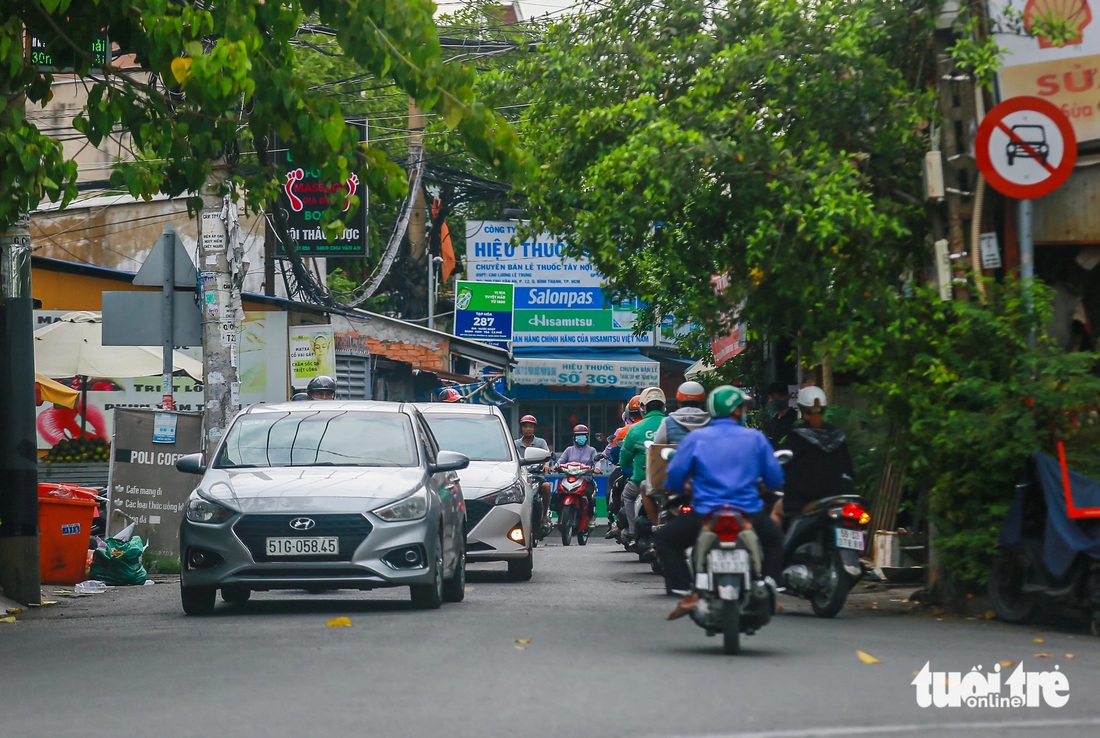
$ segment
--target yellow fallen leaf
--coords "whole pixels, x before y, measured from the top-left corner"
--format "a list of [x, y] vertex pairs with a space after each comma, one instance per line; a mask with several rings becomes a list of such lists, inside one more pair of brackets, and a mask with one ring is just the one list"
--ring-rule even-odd
[[1043, 643], [1046, 641], [1042, 638], [1036, 638], [1032, 639], [1034, 643]]
[[0, 617], [0, 622], [7, 623], [12, 623], [16, 622], [16, 618], [13, 616], [9, 616], [1, 618]]
[[869, 654], [861, 650], [856, 651], [857, 656], [863, 663], [870, 664], [875, 664], [880, 663], [880, 660]]
[[1072, 659], [1074, 658], [1074, 654], [1070, 653], [1065, 653], [1064, 656], [1064, 658], [1068, 659]]
[[520, 651], [525, 650], [525, 647], [517, 644], [513, 646], [515, 650]]
[[530, 644], [533, 640], [529, 638], [525, 638], [523, 639], [514, 639], [514, 643], [521, 644]]
[[346, 617], [339, 617], [329, 621], [325, 623], [327, 627], [347, 627], [352, 625], [351, 620]]
[[41, 606], [48, 606], [57, 604], [57, 601], [51, 600], [42, 600], [41, 602]]
[[1006, 660], [998, 662], [1001, 667], [1005, 668], [1009, 668], [1015, 666], [1015, 662]]
[[7, 608], [6, 613], [10, 615], [16, 615], [21, 614], [25, 611], [20, 607], [13, 607], [11, 608]]
[[1052, 654], [1043, 652], [1045, 653], [1037, 653], [1033, 655], [1033, 658], [1052, 658]]

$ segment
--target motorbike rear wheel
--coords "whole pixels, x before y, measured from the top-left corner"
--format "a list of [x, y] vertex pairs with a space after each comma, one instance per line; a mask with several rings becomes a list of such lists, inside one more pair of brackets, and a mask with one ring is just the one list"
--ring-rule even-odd
[[815, 615], [822, 618], [834, 618], [844, 606], [850, 586], [849, 579], [838, 552], [834, 550], [828, 552], [826, 565], [829, 570], [829, 583], [824, 591], [815, 590], [810, 599], [812, 608]]
[[738, 601], [728, 600], [722, 602], [721, 620], [723, 636], [723, 652], [728, 655], [737, 655], [740, 651], [740, 605]]
[[571, 506], [563, 506], [559, 515], [559, 525], [563, 547], [571, 544], [576, 524], [576, 512], [575, 507]]
[[1024, 623], [1031, 619], [1039, 605], [1035, 597], [1022, 591], [1022, 586], [1025, 580], [1027, 562], [1021, 555], [1003, 550], [994, 562], [990, 571], [988, 587], [988, 593], [993, 609], [999, 618], [1006, 622], [1016, 624]]

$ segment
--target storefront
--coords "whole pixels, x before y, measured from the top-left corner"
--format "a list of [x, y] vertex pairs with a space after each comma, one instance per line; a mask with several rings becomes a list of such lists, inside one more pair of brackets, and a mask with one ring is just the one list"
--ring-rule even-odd
[[518, 419], [530, 413], [539, 419], [538, 435], [546, 440], [552, 451], [560, 452], [571, 443], [573, 427], [578, 424], [588, 425], [593, 446], [602, 450], [606, 437], [622, 425], [621, 416], [629, 399], [644, 387], [658, 384], [660, 377], [660, 364], [636, 351], [607, 351], [576, 349], [555, 352], [547, 351], [516, 349], [511, 396], [518, 400], [512, 409], [512, 426], [518, 430]]

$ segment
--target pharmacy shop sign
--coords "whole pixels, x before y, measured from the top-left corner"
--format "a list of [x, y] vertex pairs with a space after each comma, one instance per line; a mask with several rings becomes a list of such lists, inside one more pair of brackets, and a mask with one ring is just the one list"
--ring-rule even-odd
[[659, 363], [655, 361], [615, 361], [527, 358], [518, 358], [512, 374], [514, 384], [540, 385], [643, 388], [658, 385], [660, 380]]

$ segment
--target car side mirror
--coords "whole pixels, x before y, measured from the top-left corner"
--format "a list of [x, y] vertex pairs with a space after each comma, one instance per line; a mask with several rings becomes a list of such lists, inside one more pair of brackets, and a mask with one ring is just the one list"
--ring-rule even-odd
[[794, 457], [793, 451], [786, 449], [781, 449], [774, 452], [774, 456], [781, 465], [788, 463]]
[[552, 455], [548, 450], [534, 447], [528, 447], [524, 450], [521, 464], [525, 466], [530, 465], [536, 465], [544, 463], [550, 459]]
[[183, 473], [197, 475], [201, 475], [205, 472], [206, 467], [202, 453], [194, 453], [183, 456], [177, 460], [176, 465], [177, 470]]
[[442, 450], [438, 452], [436, 462], [429, 466], [429, 473], [435, 473], [457, 471], [468, 467], [470, 462], [468, 457], [458, 452]]

